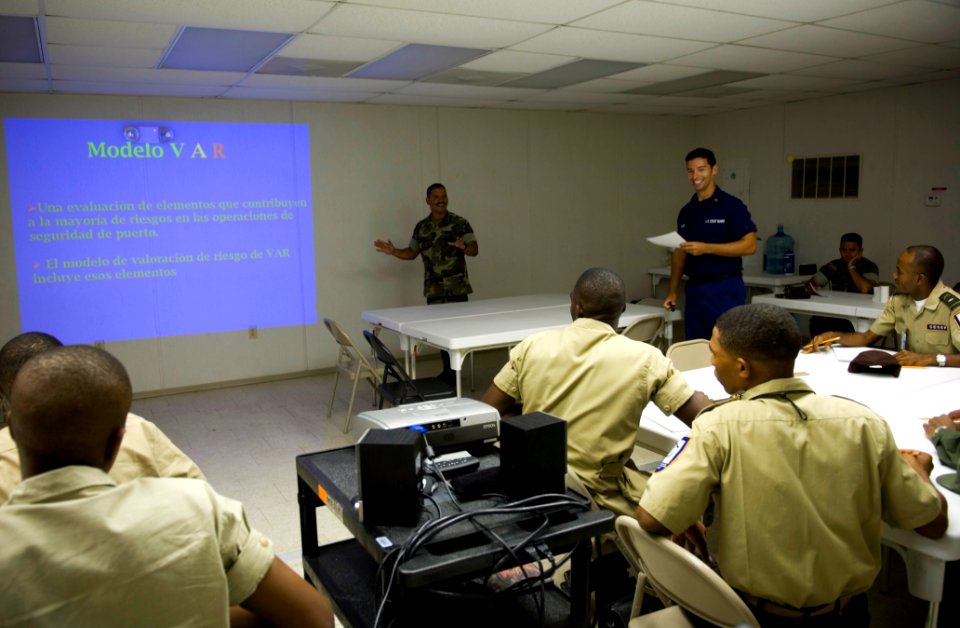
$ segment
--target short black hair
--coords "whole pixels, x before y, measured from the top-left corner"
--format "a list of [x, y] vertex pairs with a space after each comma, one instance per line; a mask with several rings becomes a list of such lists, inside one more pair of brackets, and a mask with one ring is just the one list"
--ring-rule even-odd
[[105, 351], [86, 345], [75, 345], [54, 348], [35, 355], [24, 364], [14, 380], [11, 423], [18, 446], [23, 446], [58, 466], [73, 464], [88, 464], [102, 455], [109, 436], [124, 424], [132, 398], [132, 387], [126, 370], [117, 359]]
[[437, 182], [432, 184], [427, 188], [426, 192], [426, 196], [428, 199], [434, 189], [446, 189], [442, 183]]
[[34, 356], [51, 349], [64, 346], [60, 340], [49, 334], [42, 332], [26, 332], [15, 337], [7, 342], [0, 350], [0, 394], [8, 400], [13, 382], [18, 372], [27, 361]]
[[841, 244], [845, 242], [850, 242], [854, 243], [858, 245], [858, 247], [862, 248], [863, 244], [862, 236], [858, 233], [854, 232], [849, 232], [842, 235], [840, 239]]
[[621, 277], [611, 269], [595, 267], [584, 271], [578, 279], [574, 288], [583, 311], [583, 316], [600, 320], [607, 320], [616, 319], [623, 313], [626, 299], [625, 294], [625, 285]]
[[720, 345], [732, 355], [749, 359], [768, 362], [793, 363], [803, 343], [800, 330], [794, 318], [784, 309], [776, 305], [762, 304], [749, 304], [732, 308], [720, 316], [716, 322]]
[[945, 263], [942, 253], [935, 247], [928, 245], [914, 245], [909, 247], [905, 250], [912, 255], [914, 264], [918, 266], [921, 272], [927, 276], [929, 281], [933, 285], [937, 284], [941, 277]]
[[710, 166], [715, 166], [717, 162], [715, 155], [709, 148], [698, 147], [688, 153], [685, 158], [685, 162], [688, 162], [694, 159], [701, 158], [705, 158]]

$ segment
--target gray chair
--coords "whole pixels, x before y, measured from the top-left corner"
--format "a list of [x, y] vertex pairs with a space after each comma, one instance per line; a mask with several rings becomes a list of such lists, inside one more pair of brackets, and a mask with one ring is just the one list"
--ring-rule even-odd
[[[621, 541], [631, 555], [641, 566], [628, 628], [692, 628], [697, 625], [692, 619], [699, 618], [717, 626], [731, 627], [744, 626], [759, 628], [759, 623], [749, 608], [733, 589], [714, 571], [694, 555], [673, 542], [669, 537], [649, 534], [642, 529], [635, 517], [618, 516], [615, 526]], [[676, 604], [649, 614], [640, 614], [644, 588], [649, 583], [659, 596]]]
[[345, 423], [342, 431], [347, 432], [353, 415], [353, 409], [358, 383], [362, 379], [366, 380], [371, 384], [374, 394], [374, 405], [376, 405], [378, 396], [377, 388], [381, 380], [382, 370], [376, 367], [358, 350], [344, 330], [332, 319], [324, 317], [324, 323], [340, 348], [337, 364], [337, 370], [326, 417], [332, 416], [332, 410], [341, 373], [350, 378], [353, 383]]

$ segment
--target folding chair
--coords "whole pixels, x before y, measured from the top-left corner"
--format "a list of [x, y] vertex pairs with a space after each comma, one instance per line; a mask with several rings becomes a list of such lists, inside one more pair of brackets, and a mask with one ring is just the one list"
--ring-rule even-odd
[[673, 344], [667, 349], [666, 357], [671, 360], [676, 368], [681, 371], [692, 370], [709, 366], [711, 365], [711, 353], [709, 347], [709, 341], [704, 339], [694, 339]]
[[665, 324], [665, 318], [661, 315], [651, 314], [642, 317], [625, 327], [620, 333], [624, 336], [638, 341], [645, 342], [652, 345], [657, 346]]
[[372, 348], [378, 360], [384, 367], [383, 377], [379, 387], [381, 409], [385, 399], [390, 401], [392, 405], [396, 406], [417, 401], [425, 401], [456, 397], [456, 389], [445, 383], [437, 377], [411, 379], [402, 366], [389, 349], [378, 337], [368, 330], [364, 330], [363, 334]]
[[[638, 579], [628, 628], [691, 627], [701, 625], [693, 620], [697, 617], [714, 625], [726, 627], [745, 626], [759, 628], [759, 623], [747, 605], [720, 576], [693, 554], [673, 542], [669, 537], [649, 534], [642, 529], [635, 517], [619, 516], [615, 523], [619, 538], [643, 569]], [[677, 605], [644, 615], [640, 614], [644, 588], [648, 581], [662, 598], [673, 601]]]
[[346, 374], [353, 382], [346, 418], [343, 431], [347, 433], [353, 414], [353, 409], [358, 383], [362, 378], [370, 382], [374, 393], [374, 404], [377, 404], [377, 388], [383, 370], [377, 368], [358, 350], [344, 330], [332, 319], [324, 317], [324, 323], [340, 348], [337, 365], [337, 371], [327, 413], [328, 419], [332, 414], [332, 410], [338, 384], [341, 373]]

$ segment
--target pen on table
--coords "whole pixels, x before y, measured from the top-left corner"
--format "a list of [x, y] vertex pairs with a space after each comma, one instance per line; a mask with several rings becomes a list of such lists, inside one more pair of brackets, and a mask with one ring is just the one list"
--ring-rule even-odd
[[[840, 336], [836, 336], [829, 339], [821, 341], [817, 346], [826, 346], [828, 347], [831, 343], [836, 342], [840, 340]], [[812, 339], [809, 343], [802, 348], [804, 350], [813, 349], [814, 345]]]

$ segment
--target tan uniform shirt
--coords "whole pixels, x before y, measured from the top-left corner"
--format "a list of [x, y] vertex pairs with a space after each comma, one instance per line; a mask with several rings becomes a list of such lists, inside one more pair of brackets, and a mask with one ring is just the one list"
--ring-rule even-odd
[[915, 302], [909, 295], [894, 295], [888, 300], [882, 313], [871, 326], [870, 331], [879, 336], [887, 336], [894, 330], [900, 338], [905, 331], [907, 335], [907, 350], [922, 354], [951, 354], [960, 353], [960, 306], [951, 308], [940, 300], [940, 295], [946, 293], [959, 297], [957, 293], [938, 282], [926, 300], [920, 312], [916, 311]]
[[639, 505], [674, 533], [693, 525], [713, 497], [719, 526], [718, 560], [723, 578], [733, 587], [765, 599], [799, 608], [831, 602], [842, 596], [867, 591], [879, 570], [881, 521], [895, 527], [916, 528], [935, 519], [940, 509], [938, 494], [901, 457], [888, 424], [867, 407], [841, 398], [815, 395], [801, 379], [790, 378], [769, 381], [732, 400], [714, 405], [697, 415], [689, 439], [668, 455], [669, 464], [652, 476]]
[[[124, 437], [116, 461], [108, 474], [117, 482], [122, 483], [141, 477], [185, 477], [205, 480], [204, 475], [195, 463], [185, 454], [153, 423], [133, 414], [127, 414]], [[21, 480], [19, 456], [15, 443], [11, 437], [9, 427], [0, 429], [0, 504], [6, 501], [13, 489]]]
[[248, 526], [241, 503], [217, 495], [207, 483], [194, 479], [143, 478], [118, 485], [99, 468], [70, 466], [34, 476], [20, 483], [0, 511], [0, 565], [5, 566], [0, 575], [0, 621], [3, 625], [96, 626], [229, 626], [228, 607], [249, 598], [268, 571], [275, 555], [270, 541]]
[[692, 396], [693, 391], [682, 376], [658, 349], [619, 335], [609, 325], [593, 319], [580, 318], [564, 330], [553, 330], [530, 336], [510, 351], [509, 361], [495, 377], [494, 384], [505, 393], [523, 403], [524, 412], [543, 411], [567, 420], [568, 464], [584, 482], [599, 506], [622, 514], [633, 515], [646, 479], [630, 462], [642, 410], [651, 399], [665, 414], [672, 414]]

